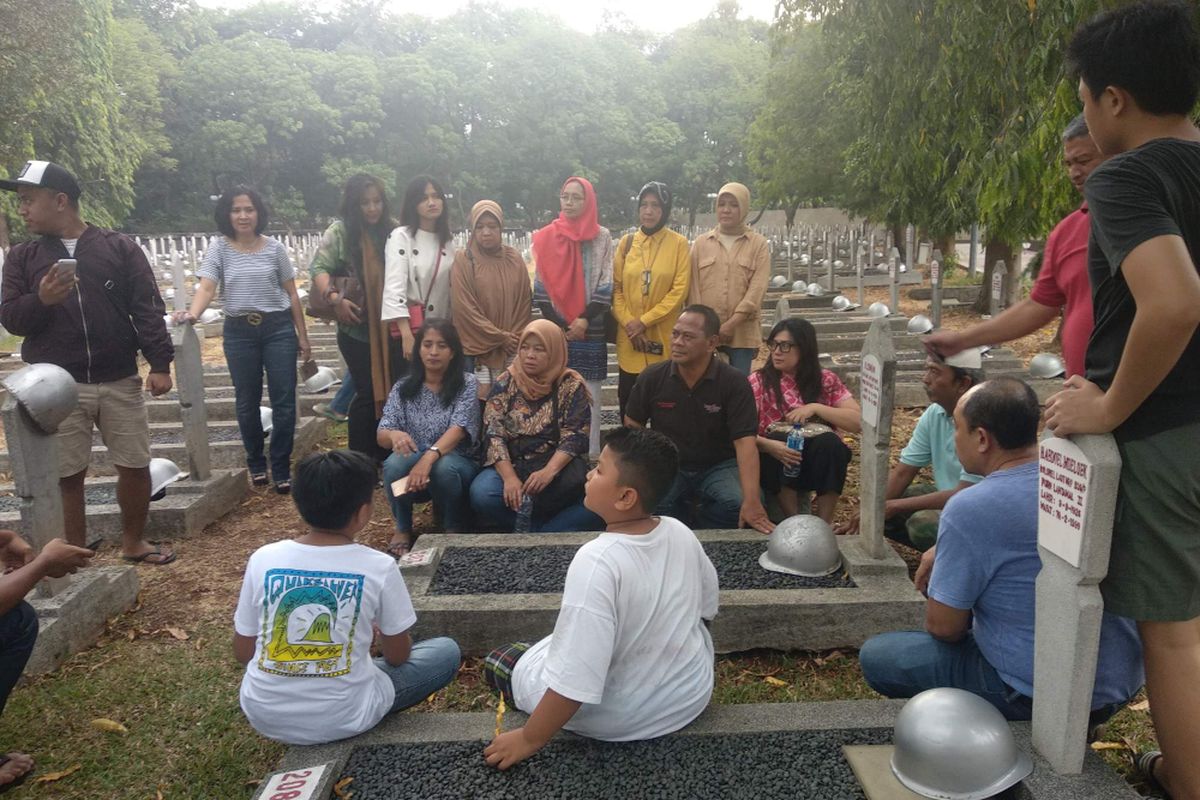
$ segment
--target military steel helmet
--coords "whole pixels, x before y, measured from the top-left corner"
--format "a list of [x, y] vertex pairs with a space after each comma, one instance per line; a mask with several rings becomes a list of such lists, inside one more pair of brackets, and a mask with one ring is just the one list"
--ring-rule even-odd
[[947, 800], [980, 800], [996, 795], [1027, 777], [1033, 769], [1031, 758], [1017, 748], [1010, 727], [999, 710], [979, 696], [957, 688], [937, 688], [922, 692], [908, 701], [897, 716], [894, 734], [894, 749], [891, 761], [892, 771], [903, 785], [922, 796]]
[[770, 286], [773, 288], [781, 288], [786, 285], [787, 281], [786, 277], [782, 275], [775, 275], [770, 280]]
[[260, 407], [260, 418], [261, 424], [264, 434], [270, 433], [273, 427], [273, 410], [268, 407]]
[[41, 432], [47, 434], [55, 434], [61, 422], [74, 411], [78, 404], [78, 390], [75, 381], [65, 369], [53, 364], [40, 363], [27, 366], [15, 372], [2, 381], [3, 385], [18, 402]]
[[907, 327], [908, 334], [916, 335], [928, 333], [933, 330], [933, 322], [926, 316], [918, 313], [908, 320]]
[[222, 319], [223, 314], [220, 310], [209, 308], [199, 315], [198, 322], [202, 324], [212, 324]]
[[874, 302], [867, 308], [867, 316], [871, 318], [883, 318], [889, 316], [891, 312], [888, 306], [881, 302]]
[[1031, 359], [1029, 367], [1030, 375], [1035, 378], [1051, 378], [1065, 375], [1065, 366], [1063, 361], [1059, 356], [1048, 353], [1039, 353]]
[[310, 393], [315, 393], [324, 392], [334, 385], [341, 382], [336, 373], [331, 367], [322, 365], [318, 367], [317, 372], [303, 382], [304, 389]]
[[833, 298], [832, 305], [832, 309], [836, 311], [845, 311], [851, 309], [853, 305], [850, 299], [843, 295], [838, 295]]
[[802, 294], [807, 291], [807, 285], [801, 280], [796, 280], [792, 285], [792, 293]]
[[769, 538], [767, 551], [760, 555], [759, 563], [765, 570], [808, 577], [819, 577], [831, 574], [839, 570], [842, 563], [836, 537], [828, 523], [815, 516], [802, 514], [787, 518], [775, 527]]
[[842, 269], [845, 265], [843, 261], [839, 259], [834, 261], [833, 265], [835, 269]]
[[818, 282], [812, 282], [807, 285], [806, 292], [809, 296], [818, 297], [825, 295], [824, 289]]
[[165, 496], [167, 486], [177, 481], [187, 478], [189, 473], [184, 472], [170, 459], [156, 457], [150, 460], [149, 468], [151, 483], [151, 500], [158, 500]]

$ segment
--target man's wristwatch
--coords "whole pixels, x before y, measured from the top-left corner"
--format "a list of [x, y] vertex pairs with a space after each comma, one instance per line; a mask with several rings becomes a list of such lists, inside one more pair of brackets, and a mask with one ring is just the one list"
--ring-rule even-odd
[[429, 451], [437, 454], [438, 458], [440, 459], [442, 455], [442, 452], [438, 445], [434, 444], [428, 448]]

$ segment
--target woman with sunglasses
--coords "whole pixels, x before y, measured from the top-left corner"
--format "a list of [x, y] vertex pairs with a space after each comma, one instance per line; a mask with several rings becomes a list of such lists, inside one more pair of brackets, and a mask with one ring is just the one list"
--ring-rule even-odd
[[[760, 483], [766, 493], [778, 495], [779, 505], [786, 516], [809, 512], [800, 507], [799, 493], [815, 492], [815, 514], [830, 524], [843, 488], [851, 453], [837, 430], [857, 433], [861, 428], [861, 408], [836, 374], [820, 366], [816, 333], [812, 324], [801, 318], [793, 317], [777, 322], [766, 339], [770, 356], [764, 365], [749, 376], [758, 412], [757, 442], [760, 454]], [[785, 441], [767, 436], [771, 426], [782, 421], [793, 425], [820, 421], [834, 429], [806, 439], [803, 452], [789, 449]], [[799, 465], [799, 471], [789, 470], [784, 469]]]
[[619, 370], [618, 396], [621, 418], [638, 375], [647, 367], [668, 357], [671, 331], [683, 308], [690, 281], [689, 245], [685, 237], [668, 227], [672, 205], [672, 194], [664, 183], [652, 180], [642, 188], [638, 197], [639, 229], [621, 239], [614, 258], [612, 313], [617, 323], [616, 345]]

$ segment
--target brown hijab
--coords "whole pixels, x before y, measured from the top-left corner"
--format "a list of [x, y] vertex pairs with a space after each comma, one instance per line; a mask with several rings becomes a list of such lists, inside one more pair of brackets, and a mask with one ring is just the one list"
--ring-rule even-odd
[[528, 324], [521, 335], [518, 347], [531, 337], [540, 340], [549, 355], [549, 365], [547, 371], [539, 377], [535, 377], [525, 372], [519, 354], [508, 367], [509, 373], [523, 395], [531, 400], [539, 400], [553, 391], [563, 377], [571, 376], [582, 382], [582, 377], [575, 371], [567, 368], [567, 343], [563, 330], [547, 319], [536, 319]]
[[[718, 193], [717, 203], [721, 195], [726, 194], [730, 194], [737, 200], [741, 217], [739, 223], [741, 229], [735, 233], [740, 233], [746, 230], [745, 221], [749, 214], [750, 208], [750, 191], [745, 185], [735, 182], [731, 182], [722, 186]], [[734, 230], [728, 233], [734, 233]]]

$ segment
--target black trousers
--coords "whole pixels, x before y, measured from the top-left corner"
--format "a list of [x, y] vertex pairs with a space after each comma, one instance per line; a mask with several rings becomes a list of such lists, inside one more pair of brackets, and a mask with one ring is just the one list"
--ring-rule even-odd
[[639, 374], [626, 372], [619, 369], [618, 384], [618, 393], [619, 411], [621, 419], [621, 424], [624, 424], [625, 409], [630, 396]]
[[819, 494], [832, 492], [840, 495], [843, 489], [848, 466], [852, 456], [850, 449], [836, 432], [827, 432], [806, 440], [799, 475], [793, 478], [783, 477], [783, 465], [773, 457], [760, 453], [760, 486], [767, 492], [773, 494], [778, 492], [783, 485], [801, 491], [814, 491]]
[[[350, 449], [370, 456], [381, 463], [390, 454], [389, 450], [379, 447], [375, 440], [379, 419], [375, 412], [370, 361], [370, 344], [347, 335], [339, 330], [337, 337], [338, 346], [356, 386], [356, 395], [349, 408], [347, 426]], [[392, 374], [397, 379], [404, 376], [408, 369], [398, 341], [389, 350]]]

